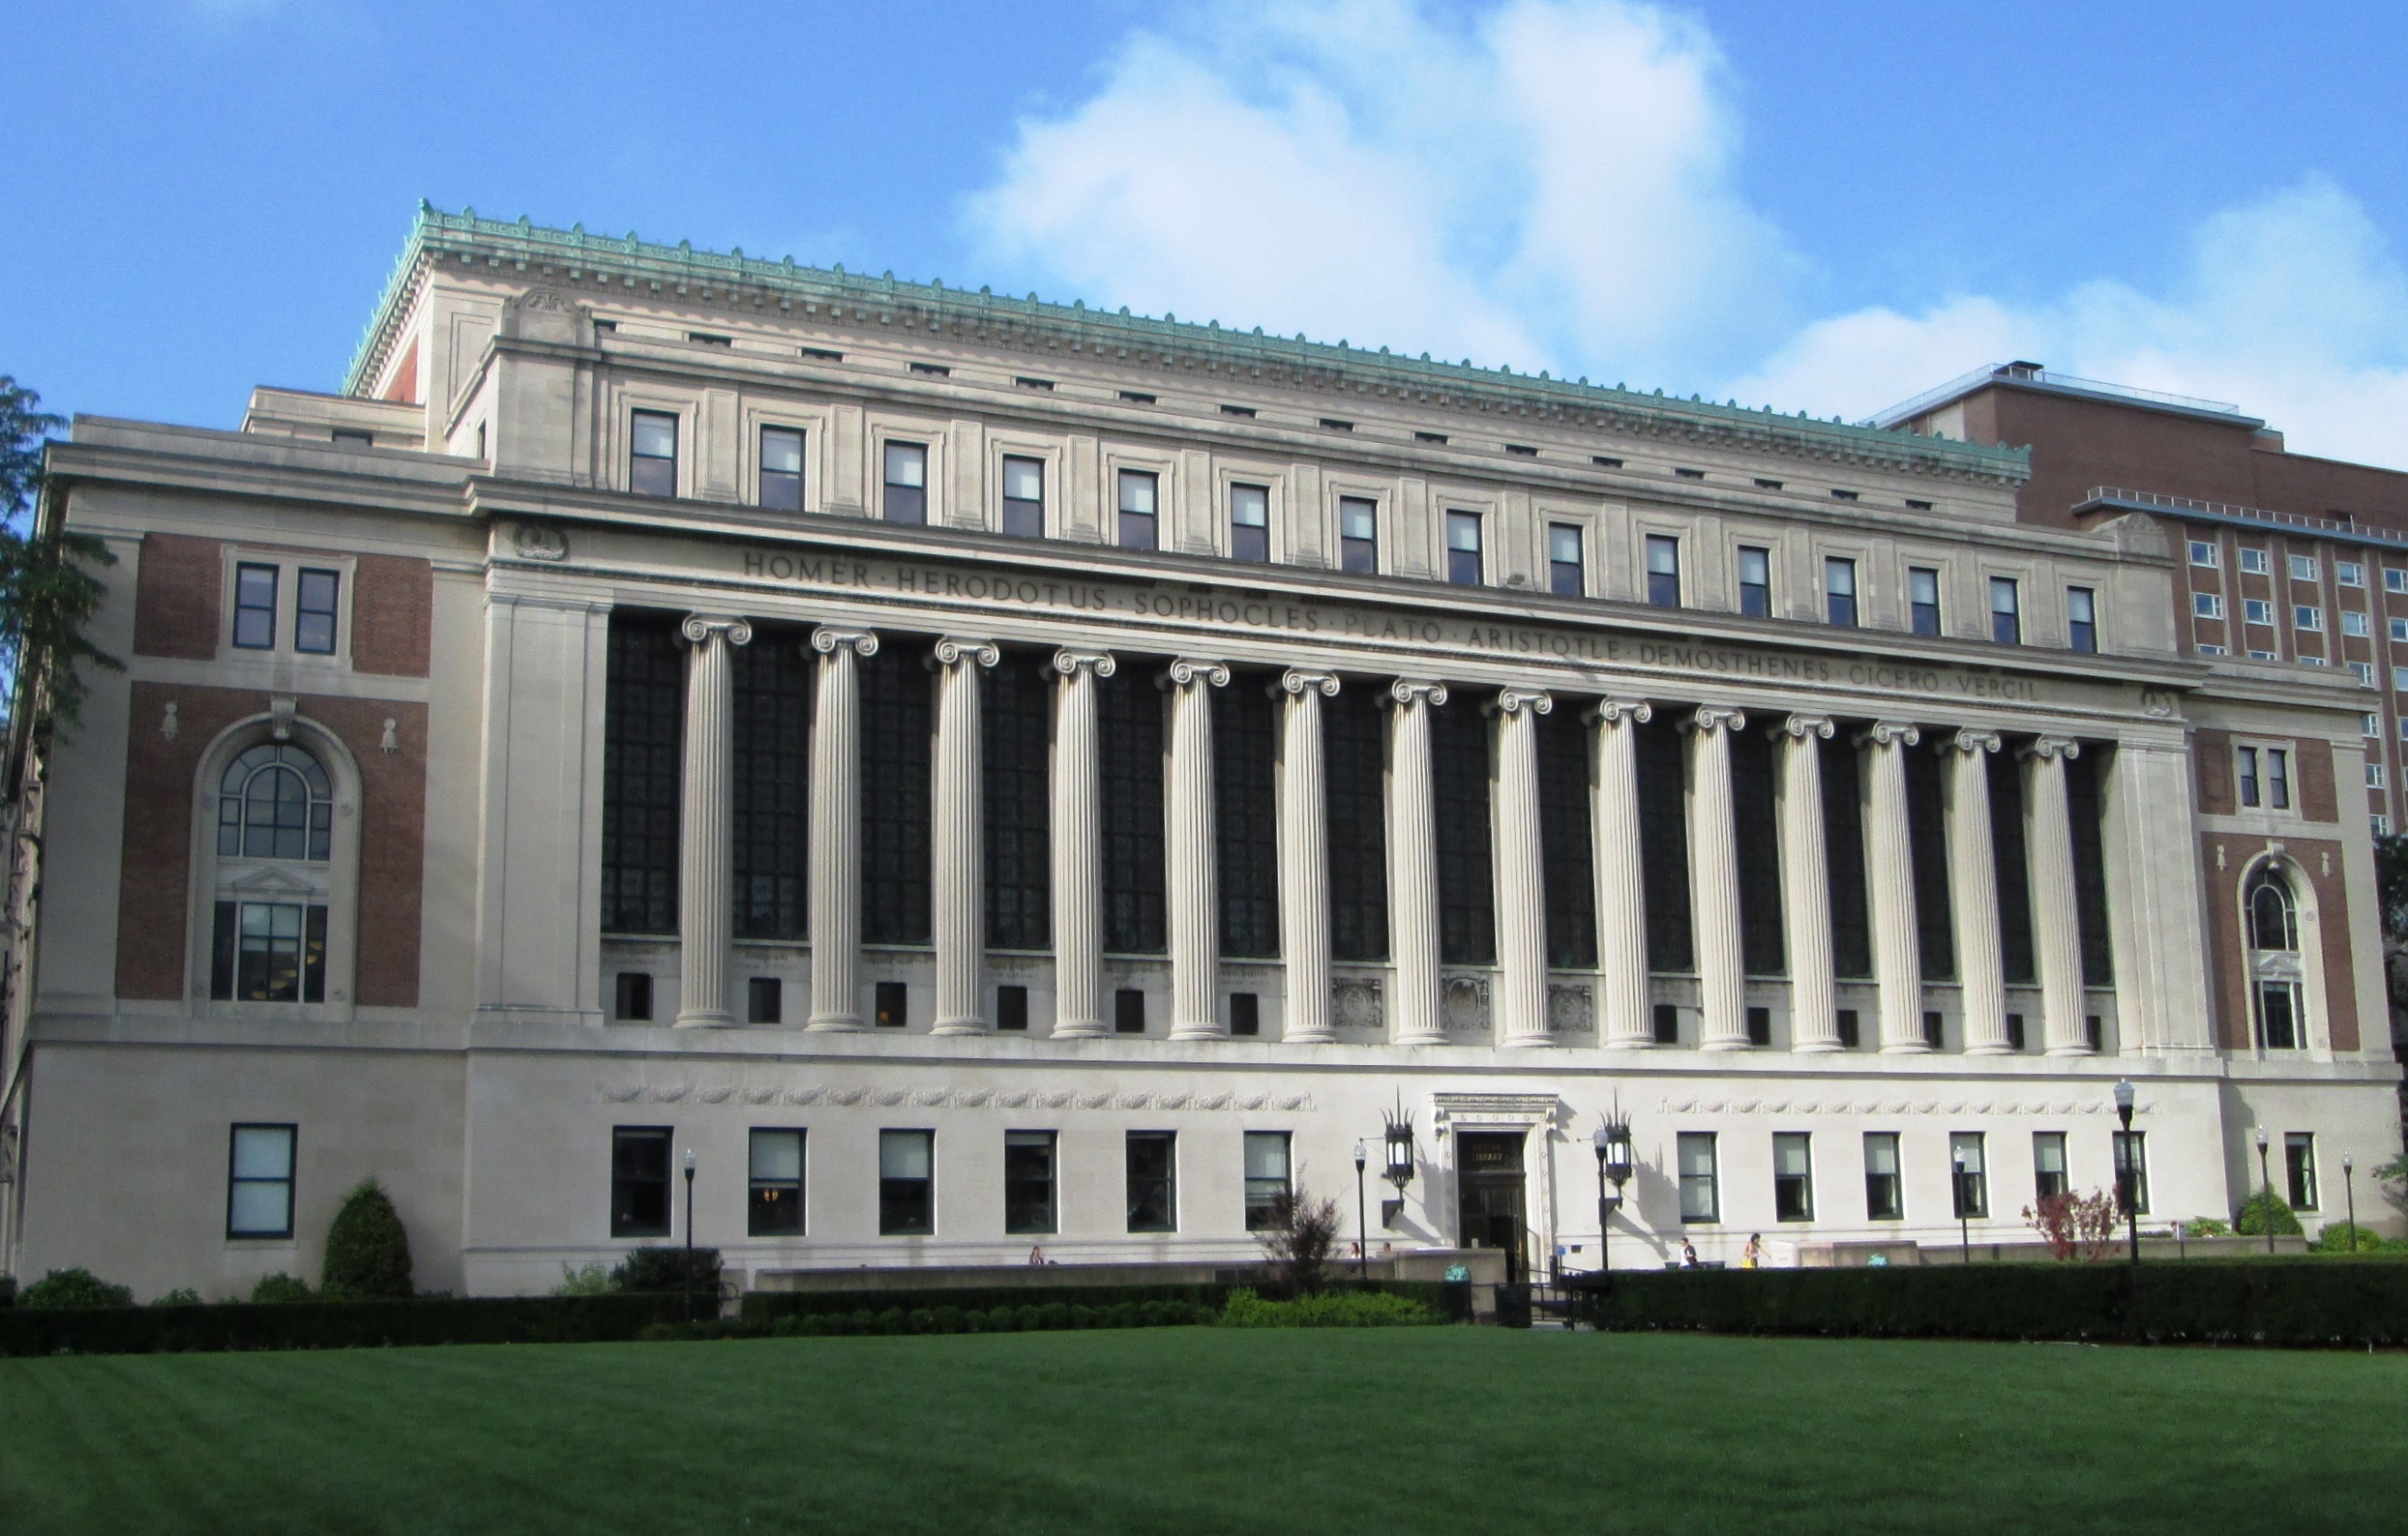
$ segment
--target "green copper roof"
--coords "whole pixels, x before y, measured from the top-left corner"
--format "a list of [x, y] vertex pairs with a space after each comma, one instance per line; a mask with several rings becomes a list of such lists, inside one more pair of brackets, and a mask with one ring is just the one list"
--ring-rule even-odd
[[1206, 346], [1263, 363], [1325, 369], [1346, 368], [1437, 389], [1504, 389], [1559, 408], [1635, 412], [1713, 432], [1809, 438], [1822, 451], [1894, 456], [1902, 452], [1947, 459], [1957, 469], [2019, 480], [2029, 473], [2029, 450], [1922, 436], [1899, 429], [1795, 415], [1611, 387], [1429, 359], [1287, 338], [1176, 320], [1044, 301], [1032, 293], [1022, 299], [899, 280], [890, 273], [876, 278], [744, 254], [739, 248], [725, 253], [645, 242], [632, 231], [623, 239], [588, 234], [580, 223], [566, 230], [479, 217], [471, 207], [450, 215], [422, 200], [407, 242], [346, 373], [346, 393], [363, 391], [410, 292], [422, 256], [475, 251], [523, 266], [528, 261], [607, 268], [684, 284], [746, 282], [822, 302], [957, 307], [1111, 333], [1157, 345]]

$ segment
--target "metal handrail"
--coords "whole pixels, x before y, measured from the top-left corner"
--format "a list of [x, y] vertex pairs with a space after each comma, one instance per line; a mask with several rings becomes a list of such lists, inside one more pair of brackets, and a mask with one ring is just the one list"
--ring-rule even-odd
[[2408, 545], [2408, 531], [2364, 524], [2346, 518], [2333, 518], [2107, 487], [2095, 487], [2087, 493], [2086, 502], [2119, 502], [2226, 518], [2261, 522]]

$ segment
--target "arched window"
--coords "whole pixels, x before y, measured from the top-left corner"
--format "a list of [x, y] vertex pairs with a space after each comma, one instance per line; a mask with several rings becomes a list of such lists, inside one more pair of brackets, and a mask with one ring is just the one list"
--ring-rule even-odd
[[349, 1001], [351, 868], [356, 852], [355, 781], [347, 767], [332, 772], [328, 754], [342, 752], [317, 726], [295, 720], [284, 726], [282, 739], [265, 739], [264, 721], [238, 727], [205, 759], [201, 791], [216, 800], [214, 840], [203, 830], [196, 852], [208, 863], [202, 886], [208, 949], [200, 963], [209, 1000], [225, 1003], [344, 1007]]
[[2297, 901], [2287, 874], [2270, 863], [2251, 873], [2244, 892], [2244, 915], [2247, 930], [2258, 1043], [2263, 1050], [2302, 1049], [2307, 1043], [2304, 960], [2300, 952]]
[[313, 756], [292, 745], [270, 743], [251, 748], [229, 763], [220, 784], [219, 852], [222, 857], [324, 861], [331, 857], [332, 789], [328, 774]]
[[2299, 949], [2296, 909], [2288, 883], [2282, 874], [2270, 867], [2261, 869], [2252, 876], [2246, 897], [2251, 947], [2259, 951], [2295, 952]]

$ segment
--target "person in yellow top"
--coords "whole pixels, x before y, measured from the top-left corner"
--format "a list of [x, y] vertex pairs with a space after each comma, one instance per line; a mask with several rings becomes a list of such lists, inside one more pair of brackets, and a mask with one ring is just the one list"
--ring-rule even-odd
[[1763, 1252], [1760, 1233], [1751, 1233], [1743, 1251], [1742, 1267], [1750, 1270], [1762, 1267]]

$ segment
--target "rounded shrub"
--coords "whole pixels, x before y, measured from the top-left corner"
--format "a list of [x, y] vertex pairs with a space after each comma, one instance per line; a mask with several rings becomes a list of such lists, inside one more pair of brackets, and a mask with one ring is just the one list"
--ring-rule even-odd
[[414, 1294], [411, 1258], [406, 1231], [391, 1200], [373, 1176], [354, 1187], [345, 1197], [330, 1227], [319, 1285], [325, 1300], [410, 1299]]
[[198, 1306], [203, 1302], [197, 1290], [192, 1287], [175, 1287], [155, 1297], [149, 1305], [156, 1307]]
[[907, 1316], [903, 1309], [895, 1306], [877, 1313], [877, 1332], [890, 1335], [900, 1335], [907, 1332]]
[[966, 1331], [966, 1318], [963, 1309], [946, 1303], [930, 1310], [930, 1325], [925, 1331], [936, 1333], [952, 1334]]
[[42, 1280], [21, 1289], [15, 1304], [20, 1308], [67, 1310], [127, 1308], [134, 1306], [131, 1288], [103, 1281], [82, 1267], [49, 1271]]
[[254, 1285], [249, 1300], [255, 1304], [277, 1304], [310, 1302], [319, 1299], [306, 1282], [286, 1274], [279, 1272], [261, 1278]]
[[2300, 1236], [2304, 1230], [2288, 1203], [2272, 1196], [2271, 1192], [2262, 1190], [2249, 1196], [2236, 1218], [2235, 1230], [2244, 1235], [2262, 1236], [2271, 1231], [2275, 1236]]

